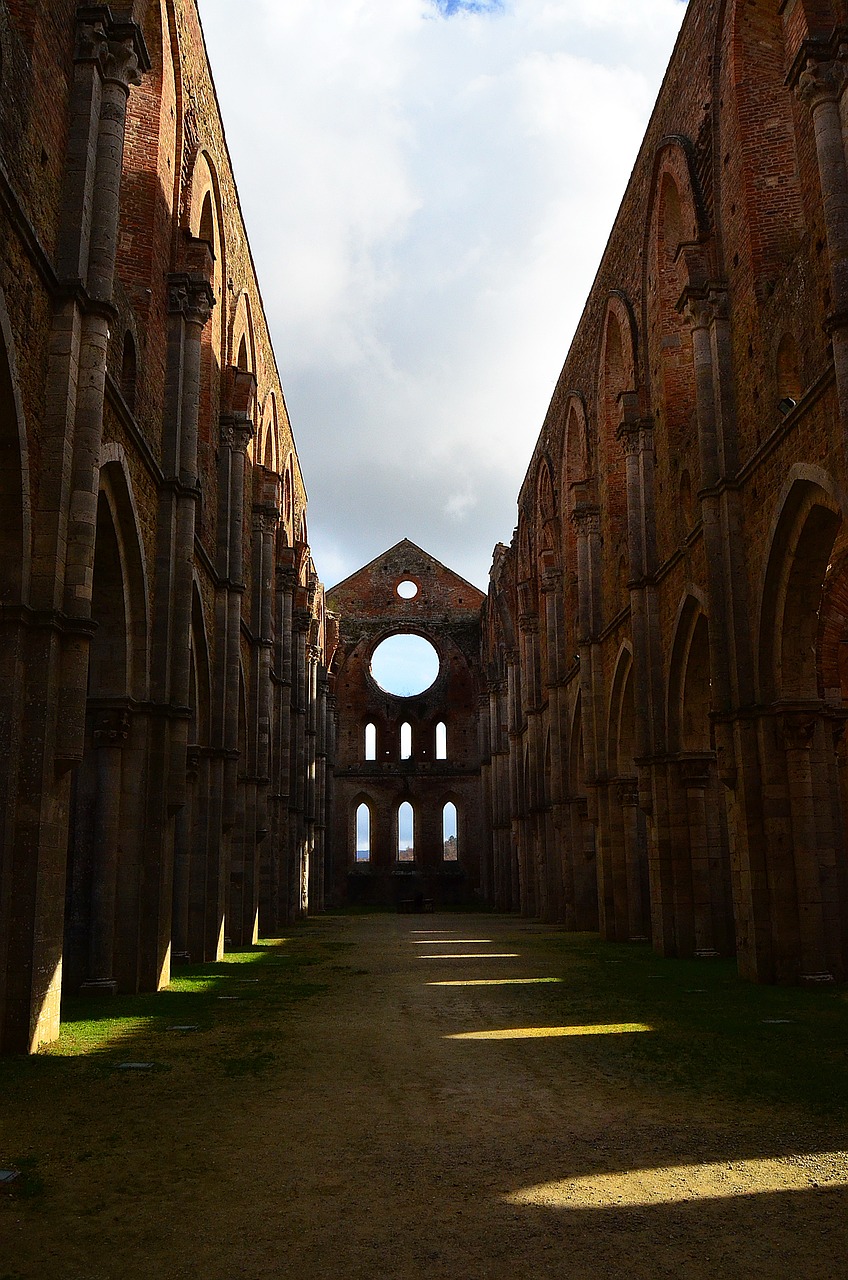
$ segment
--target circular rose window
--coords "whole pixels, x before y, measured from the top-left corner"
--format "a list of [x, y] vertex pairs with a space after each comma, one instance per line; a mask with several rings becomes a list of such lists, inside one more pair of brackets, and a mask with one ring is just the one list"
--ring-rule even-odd
[[390, 636], [379, 644], [372, 655], [370, 669], [372, 676], [381, 689], [388, 693], [401, 697], [410, 697], [422, 693], [434, 683], [439, 673], [440, 661], [438, 653], [433, 645], [422, 636], [407, 633]]
[[419, 589], [416, 583], [410, 580], [404, 580], [398, 584], [396, 589], [398, 596], [405, 600], [409, 600], [413, 599], [418, 595]]

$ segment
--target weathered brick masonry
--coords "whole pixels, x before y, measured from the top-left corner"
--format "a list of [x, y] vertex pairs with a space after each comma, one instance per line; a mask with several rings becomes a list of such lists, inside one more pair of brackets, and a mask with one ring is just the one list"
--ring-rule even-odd
[[[327, 604], [339, 618], [340, 634], [332, 668], [338, 720], [335, 756], [332, 881], [337, 901], [393, 905], [418, 898], [442, 906], [479, 901], [486, 888], [480, 881], [480, 854], [484, 843], [478, 727], [478, 701], [482, 685], [479, 661], [482, 593], [406, 539], [327, 592]], [[413, 697], [392, 695], [379, 687], [370, 672], [371, 656], [384, 639], [406, 633], [429, 639], [439, 657], [439, 672], [432, 686]], [[410, 805], [414, 832], [414, 858], [404, 862], [398, 855], [400, 806]], [[358, 860], [355, 840], [357, 812], [363, 805], [367, 811], [371, 847]], [[445, 857], [444, 812], [446, 804], [456, 809], [456, 844]], [[409, 748], [402, 750], [402, 725], [408, 726]], [[397, 591], [407, 585], [408, 599]]]
[[[495, 551], [488, 600], [418, 548], [404, 541], [335, 589], [329, 614], [307, 545], [304, 486], [247, 243], [194, 0], [139, 0], [119, 6], [0, 0], [0, 738], [0, 1051], [26, 1051], [57, 1035], [61, 986], [150, 991], [166, 983], [176, 957], [213, 958], [327, 899], [483, 901], [616, 939], [649, 938], [664, 955], [736, 954], [742, 975], [762, 981], [848, 977], [845, 718], [848, 693], [848, 8], [843, 0], [692, 0], [614, 229], [522, 486], [515, 538]], [[431, 636], [442, 662], [436, 684], [416, 699], [387, 698], [368, 672], [379, 639], [404, 630]], [[413, 857], [398, 838], [401, 806], [416, 819]], [[357, 853], [357, 814], [368, 829], [367, 859]], [[411, 753], [400, 759], [401, 725], [409, 725]], [[412, 600], [396, 593], [405, 577], [419, 587]]]
[[521, 490], [517, 535], [496, 553], [484, 623], [489, 709], [483, 767], [493, 830], [490, 870], [497, 903], [620, 940], [649, 936], [664, 955], [737, 953], [740, 973], [756, 980], [846, 979], [848, 966], [848, 868], [845, 825], [848, 467], [848, 179], [846, 163], [848, 12], [841, 0], [690, 0], [681, 34], [598, 273]]
[[166, 983], [175, 958], [212, 959], [286, 919], [322, 902], [329, 712], [324, 601], [306, 542], [305, 492], [241, 215], [195, 5], [191, 0], [148, 0], [114, 6], [0, 1], [0, 224], [3, 250], [0, 301], [0, 445], [3, 467], [0, 651], [0, 726], [5, 748], [0, 766], [0, 1050], [25, 1051], [57, 1035], [60, 989], [152, 990]]

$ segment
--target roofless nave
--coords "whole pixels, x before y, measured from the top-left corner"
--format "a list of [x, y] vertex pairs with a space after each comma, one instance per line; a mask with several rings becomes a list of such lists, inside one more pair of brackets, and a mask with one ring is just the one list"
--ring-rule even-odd
[[[138, 0], [130, 7], [0, 0], [0, 212], [4, 234], [0, 328], [2, 487], [2, 852], [0, 856], [0, 1024], [4, 1051], [29, 1050], [57, 1035], [61, 986], [148, 991], [167, 983], [175, 958], [206, 959], [355, 893], [387, 904], [409, 888], [444, 901], [469, 897], [617, 939], [647, 937], [666, 956], [736, 952], [741, 975], [762, 982], [846, 977], [845, 709], [848, 368], [848, 178], [844, 114], [846, 4], [841, 0], [693, 0], [630, 184], [522, 488], [516, 537], [496, 549], [487, 601], [421, 550], [401, 543], [325, 599], [309, 552], [303, 483], [240, 213], [194, 4], [186, 0]], [[392, 631], [431, 634], [441, 659], [438, 681], [415, 701], [381, 698], [367, 668], [372, 647]]]

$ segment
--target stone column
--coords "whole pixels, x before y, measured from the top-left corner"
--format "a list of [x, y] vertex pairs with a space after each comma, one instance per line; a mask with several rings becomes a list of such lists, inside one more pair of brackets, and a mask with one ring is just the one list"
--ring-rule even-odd
[[[299, 600], [294, 617], [294, 643], [292, 673], [293, 691], [293, 746], [291, 760], [291, 791], [290, 806], [292, 843], [289, 864], [289, 919], [297, 919], [305, 912], [308, 894], [309, 856], [307, 824], [308, 787], [307, 722], [310, 676], [308, 660], [308, 639], [311, 623], [311, 612]], [[305, 596], [306, 592], [300, 589], [297, 594]]]
[[601, 934], [608, 938], [616, 937], [613, 867], [611, 842], [604, 834], [608, 829], [609, 800], [606, 771], [602, 771], [601, 761], [606, 759], [606, 703], [601, 648], [599, 637], [602, 622], [601, 599], [601, 550], [600, 509], [592, 500], [591, 481], [573, 485], [574, 501], [572, 519], [576, 530], [578, 590], [578, 642], [582, 729], [587, 793], [587, 817], [596, 830], [596, 870], [598, 882], [598, 924]]
[[114, 314], [112, 295], [118, 216], [117, 202], [128, 91], [150, 64], [139, 27], [130, 22], [115, 22], [107, 5], [77, 9], [76, 46], [67, 120], [62, 120], [65, 88], [57, 87], [58, 122], [68, 126], [60, 225], [66, 230], [56, 248], [56, 268], [61, 283], [54, 306], [40, 437], [39, 489], [35, 497], [29, 603], [38, 613], [22, 641], [15, 682], [21, 687], [20, 758], [26, 765], [9, 775], [7, 835], [0, 860], [0, 871], [13, 912], [0, 916], [0, 948], [5, 974], [0, 986], [0, 1052], [27, 1052], [58, 1036], [65, 903], [62, 889], [66, 872], [71, 767], [80, 763], [84, 750], [88, 660], [91, 632], [91, 601], [108, 326]]
[[[187, 800], [186, 764], [190, 715], [191, 621], [196, 510], [199, 493], [197, 460], [203, 329], [210, 319], [215, 299], [210, 281], [213, 263], [205, 242], [190, 242], [185, 247], [194, 269], [168, 277], [169, 320], [162, 463], [165, 477], [159, 492], [156, 568], [152, 632], [151, 699], [155, 712], [150, 721], [149, 782], [142, 861], [143, 867], [139, 926], [140, 988], [152, 991], [169, 982], [174, 909], [179, 919], [186, 919], [190, 910], [188, 900], [194, 891], [192, 880], [174, 882], [175, 839], [190, 838], [182, 812]], [[189, 951], [199, 960], [203, 953], [189, 923], [179, 951]]]
[[493, 825], [492, 756], [490, 729], [490, 696], [488, 692], [478, 697], [478, 750], [481, 763], [481, 803], [483, 826], [481, 833], [480, 868], [480, 892], [482, 901], [490, 906], [494, 905], [494, 834]]
[[798, 96], [811, 110], [815, 136], [830, 270], [832, 311], [826, 323], [832, 344], [842, 431], [843, 448], [848, 450], [848, 167], [846, 163], [846, 143], [842, 125], [840, 102], [846, 83], [846, 63], [848, 44], [842, 42], [829, 52], [811, 51], [804, 67], [797, 76], [796, 85]]
[[292, 566], [284, 561], [277, 565], [275, 571], [275, 636], [273, 652], [274, 683], [273, 728], [271, 740], [270, 835], [266, 850], [263, 895], [260, 904], [261, 934], [274, 937], [289, 919], [287, 886], [289, 882], [290, 832], [290, 778], [292, 743], [292, 696], [293, 602], [296, 580]]
[[[78, 9], [76, 109], [90, 112], [87, 126], [81, 113], [72, 123], [66, 210], [77, 205], [81, 220], [68, 228], [60, 252], [61, 265], [74, 271], [74, 284], [83, 288], [76, 375], [70, 379], [68, 403], [74, 406], [73, 448], [65, 534], [66, 553], [63, 604], [69, 618], [90, 619], [109, 325], [114, 313], [112, 304], [120, 207], [120, 190], [127, 105], [130, 85], [141, 84], [141, 71], [150, 67], [140, 32], [133, 23], [113, 23], [107, 6]], [[56, 754], [63, 760], [81, 760], [89, 644], [81, 637], [63, 648], [61, 705]]]
[[113, 994], [118, 990], [114, 975], [115, 963], [115, 939], [121, 806], [122, 762], [123, 748], [129, 734], [129, 714], [124, 710], [113, 710], [99, 716], [94, 731], [94, 741], [96, 752], [96, 788], [93, 830], [92, 886], [90, 906], [88, 976], [81, 990]]

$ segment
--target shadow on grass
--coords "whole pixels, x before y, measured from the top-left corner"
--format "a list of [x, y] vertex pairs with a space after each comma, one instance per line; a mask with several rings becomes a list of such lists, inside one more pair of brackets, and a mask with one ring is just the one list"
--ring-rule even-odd
[[647, 944], [610, 944], [592, 935], [527, 934], [520, 939], [525, 954], [554, 948], [563, 982], [539, 989], [536, 997], [557, 1023], [647, 1023], [653, 1033], [627, 1038], [614, 1046], [588, 1043], [580, 1050], [593, 1056], [596, 1069], [609, 1079], [702, 1094], [754, 1105], [790, 1105], [820, 1115], [848, 1118], [848, 989], [842, 985], [812, 988], [757, 986], [739, 980], [733, 959], [668, 960], [657, 956]]

